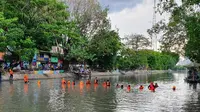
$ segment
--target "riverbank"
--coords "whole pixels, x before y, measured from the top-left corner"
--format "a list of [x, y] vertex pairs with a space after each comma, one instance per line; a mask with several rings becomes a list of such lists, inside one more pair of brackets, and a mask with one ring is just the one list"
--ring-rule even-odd
[[[24, 74], [28, 74], [29, 81], [30, 80], [47, 79], [66, 78], [70, 78], [74, 77], [74, 74], [72, 73], [64, 73], [48, 74], [36, 74], [33, 72], [27, 72], [29, 73], [25, 72], [16, 72], [18, 73], [14, 73], [14, 77], [13, 80], [23, 80]], [[143, 70], [136, 70], [136, 71], [120, 72], [99, 72], [93, 71], [91, 77], [109, 76], [113, 76], [128, 75], [139, 75], [154, 74], [158, 74], [171, 72], [172, 71], [164, 70], [149, 70], [151, 71]], [[8, 81], [9, 79], [9, 74], [7, 73], [4, 75], [2, 75], [2, 81]]]

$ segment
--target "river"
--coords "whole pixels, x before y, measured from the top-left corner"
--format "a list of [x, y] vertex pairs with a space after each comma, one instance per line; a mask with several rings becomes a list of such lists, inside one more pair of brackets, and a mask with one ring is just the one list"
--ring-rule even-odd
[[[100, 84], [96, 86], [92, 84], [89, 86], [81, 86], [78, 84], [80, 80], [86, 80], [84, 79], [76, 80], [76, 86], [69, 85], [71, 86], [61, 84], [61, 79], [57, 79], [41, 80], [41, 84], [39, 86], [36, 80], [31, 80], [27, 85], [22, 81], [6, 82], [2, 82], [0, 86], [0, 112], [65, 112], [129, 112], [162, 112], [160, 111], [169, 112], [198, 112], [200, 109], [200, 89], [199, 84], [188, 84], [183, 80], [187, 73], [184, 72], [180, 73], [173, 73], [152, 75], [122, 76], [102, 77], [98, 77], [101, 84], [105, 80], [109, 79], [111, 82], [111, 87], [105, 87]], [[151, 81], [158, 83], [159, 87], [154, 92], [148, 91], [147, 87]], [[117, 83], [121, 85], [121, 84], [125, 85], [123, 89], [119, 88], [115, 88]], [[144, 85], [145, 88], [141, 91], [138, 89], [140, 84]], [[131, 86], [131, 91], [127, 91], [126, 87], [129, 83]], [[176, 86], [177, 89], [174, 91], [172, 90], [172, 86]]]

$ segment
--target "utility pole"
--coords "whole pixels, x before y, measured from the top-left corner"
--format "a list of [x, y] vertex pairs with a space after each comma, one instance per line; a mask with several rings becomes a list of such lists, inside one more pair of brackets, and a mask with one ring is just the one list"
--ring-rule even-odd
[[[152, 36], [152, 41], [151, 39], [152, 43], [152, 49], [156, 51], [157, 51], [157, 35], [155, 32]], [[152, 25], [153, 27], [156, 23], [156, 0], [154, 0], [153, 13], [153, 18]]]

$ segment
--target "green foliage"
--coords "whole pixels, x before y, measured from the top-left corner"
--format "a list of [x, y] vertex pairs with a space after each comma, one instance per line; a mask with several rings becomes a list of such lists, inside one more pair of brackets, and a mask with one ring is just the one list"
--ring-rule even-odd
[[[9, 50], [13, 55], [15, 54], [19, 59], [28, 61], [33, 58], [31, 57], [34, 55], [35, 49], [34, 50], [35, 43], [28, 37], [24, 37], [24, 33], [23, 28], [17, 25], [17, 18], [13, 18], [7, 19], [4, 17], [4, 13], [2, 11], [0, 14], [0, 32], [1, 30], [0, 37], [0, 51], [5, 52], [7, 50]], [[8, 47], [12, 49], [7, 49]]]
[[121, 51], [121, 56], [118, 56], [118, 64], [117, 64], [119, 69], [126, 70], [143, 69], [161, 70], [165, 70], [170, 69], [174, 67], [178, 61], [179, 56], [177, 54], [169, 52], [167, 53], [162, 53], [154, 51], [148, 50], [142, 50], [136, 51], [129, 49], [123, 49], [122, 53]]
[[[65, 4], [56, 0], [31, 0], [27, 1], [23, 0], [18, 0], [14, 2], [12, 1], [2, 0], [0, 3], [1, 10], [3, 11], [4, 15], [2, 15], [6, 18], [3, 22], [1, 21], [2, 26], [9, 25], [10, 25], [9, 29], [7, 26], [6, 28], [8, 29], [0, 39], [5, 41], [5, 38], [8, 38], [8, 44], [0, 43], [0, 49], [2, 45], [3, 46], [7, 45], [11, 48], [13, 53], [18, 55], [19, 59], [21, 60], [25, 60], [29, 61], [31, 60], [33, 56], [35, 51], [38, 50], [50, 51], [52, 46], [58, 46], [62, 41], [62, 35], [66, 35], [71, 38], [77, 38], [77, 32], [75, 26], [76, 26], [74, 22], [73, 21], [69, 21], [69, 16], [70, 16], [68, 11], [66, 11], [67, 7]], [[66, 46], [62, 46], [64, 49], [67, 45], [68, 44], [66, 44], [62, 44]], [[4, 32], [1, 28], [0, 32]], [[9, 23], [14, 23], [11, 25]], [[12, 20], [16, 21], [12, 22]], [[5, 46], [3, 49], [5, 50]], [[0, 17], [3, 19], [5, 18]], [[17, 19], [14, 18], [19, 18]]]
[[121, 47], [121, 44], [119, 36], [117, 32], [113, 31], [106, 30], [102, 30], [98, 32], [91, 41], [89, 45], [89, 51], [93, 54], [95, 54], [95, 58], [96, 58], [95, 62], [93, 64], [99, 65], [101, 67], [99, 68], [109, 69], [113, 69], [113, 68], [115, 65], [116, 57], [117, 53]]
[[197, 13], [197, 14], [187, 18], [187, 20], [188, 20], [186, 25], [188, 38], [189, 39], [187, 44], [186, 47], [186, 55], [192, 59], [192, 60], [197, 62], [200, 63], [200, 52], [199, 48], [200, 44], [200, 19], [199, 20], [200, 16], [200, 13]]
[[[149, 34], [162, 32], [163, 36], [161, 41], [162, 45], [162, 49], [166, 51], [174, 50], [187, 56], [192, 60], [197, 62], [200, 63], [200, 59], [199, 58], [200, 54], [198, 49], [200, 36], [199, 34], [200, 28], [200, 24], [199, 17], [200, 19], [199, 7], [200, 1], [198, 0], [182, 0], [182, 4], [177, 4], [175, 0], [160, 0], [160, 2], [156, 5], [158, 6], [158, 10], [161, 14], [165, 12], [170, 12], [171, 14], [168, 24], [164, 23], [159, 23], [152, 28], [152, 29], [147, 31], [151, 33]], [[178, 51], [182, 50], [181, 51], [181, 52]]]

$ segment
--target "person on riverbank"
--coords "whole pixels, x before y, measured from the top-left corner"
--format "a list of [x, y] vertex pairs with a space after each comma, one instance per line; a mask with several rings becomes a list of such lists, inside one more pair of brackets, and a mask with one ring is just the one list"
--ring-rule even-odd
[[1, 65], [0, 67], [0, 83], [2, 80], [2, 73], [3, 71]]
[[97, 76], [94, 81], [94, 84], [98, 84], [98, 81]]
[[14, 74], [12, 69], [10, 69], [9, 72], [10, 76], [10, 80], [13, 80], [13, 74]]
[[28, 83], [28, 75], [26, 73], [24, 76], [24, 83]]

